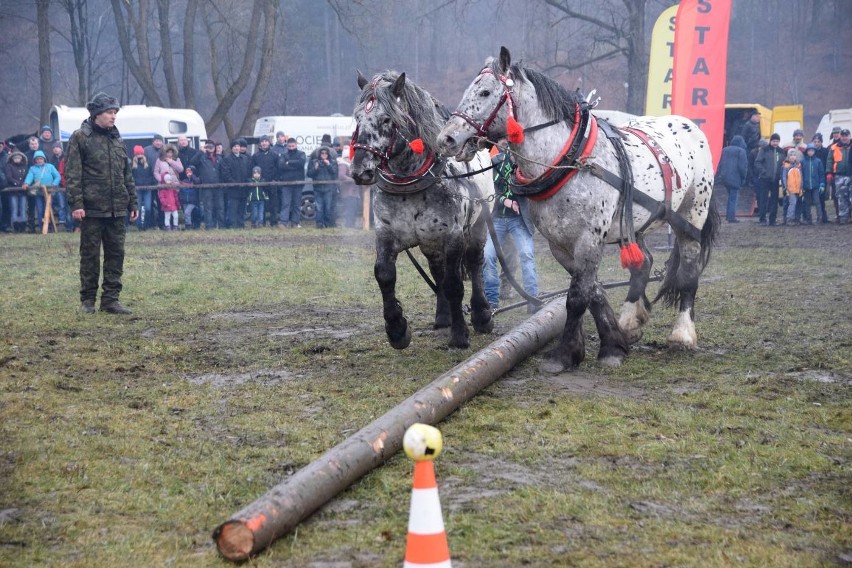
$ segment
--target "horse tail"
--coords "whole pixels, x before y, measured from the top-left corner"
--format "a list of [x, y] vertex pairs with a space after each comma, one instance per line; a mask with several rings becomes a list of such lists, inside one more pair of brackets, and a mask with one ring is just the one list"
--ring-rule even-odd
[[[665, 305], [671, 307], [676, 305], [681, 301], [682, 287], [679, 275], [681, 257], [679, 243], [679, 237], [676, 238], [672, 253], [666, 264], [666, 273], [660, 288], [653, 302], [662, 300]], [[718, 237], [721, 221], [720, 215], [716, 207], [711, 201], [707, 217], [700, 233], [700, 247], [698, 274], [700, 275], [709, 262], [712, 249]]]

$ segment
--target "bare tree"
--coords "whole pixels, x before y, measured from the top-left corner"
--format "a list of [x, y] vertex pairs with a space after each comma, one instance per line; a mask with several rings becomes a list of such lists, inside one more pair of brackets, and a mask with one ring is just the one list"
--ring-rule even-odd
[[595, 16], [576, 9], [577, 3], [570, 0], [543, 0], [546, 4], [563, 13], [566, 18], [572, 18], [593, 26], [596, 33], [593, 37], [594, 49], [586, 59], [575, 62], [554, 64], [549, 68], [579, 69], [595, 62], [617, 57], [626, 57], [628, 72], [627, 112], [637, 114], [642, 114], [647, 81], [647, 59], [645, 35], [645, 0], [621, 0], [625, 12], [614, 10], [598, 12], [610, 16]]
[[[138, 11], [134, 15], [132, 3], [128, 0], [111, 0], [119, 43], [124, 59], [130, 72], [142, 90], [146, 99], [151, 103], [155, 105], [163, 106], [163, 101], [154, 80], [147, 32], [148, 26], [148, 0], [138, 0]], [[131, 38], [126, 21], [131, 23], [129, 27], [133, 28], [138, 57], [134, 56], [131, 43]]]
[[51, 30], [48, 16], [50, 4], [50, 0], [36, 0], [39, 62], [40, 96], [40, 121], [43, 125], [48, 121], [50, 110], [53, 103], [53, 96], [51, 63], [50, 34]]

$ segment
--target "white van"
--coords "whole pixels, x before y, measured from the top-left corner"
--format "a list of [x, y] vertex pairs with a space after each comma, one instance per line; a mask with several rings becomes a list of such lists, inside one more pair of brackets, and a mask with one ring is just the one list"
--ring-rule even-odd
[[852, 107], [845, 109], [837, 109], [831, 110], [822, 117], [816, 131], [822, 134], [825, 146], [829, 143], [831, 131], [834, 127], [838, 127], [852, 130]]
[[[203, 120], [198, 112], [192, 109], [176, 109], [142, 105], [126, 105], [121, 107], [116, 119], [116, 126], [129, 149], [138, 144], [144, 146], [150, 144], [155, 134], [161, 134], [167, 143], [176, 143], [178, 136], [184, 135], [190, 138], [192, 147], [200, 148], [201, 142], [207, 138], [206, 128]], [[64, 143], [68, 141], [72, 133], [79, 128], [82, 122], [90, 116], [85, 107], [71, 107], [64, 105], [56, 105], [51, 108], [49, 121], [55, 138]]]
[[338, 137], [347, 139], [353, 134], [355, 127], [354, 117], [338, 114], [330, 116], [269, 116], [259, 118], [255, 124], [254, 137], [258, 138], [263, 135], [270, 136], [274, 145], [276, 132], [283, 131], [289, 137], [295, 138], [299, 149], [309, 155], [321, 145], [322, 135], [327, 134], [333, 138]]

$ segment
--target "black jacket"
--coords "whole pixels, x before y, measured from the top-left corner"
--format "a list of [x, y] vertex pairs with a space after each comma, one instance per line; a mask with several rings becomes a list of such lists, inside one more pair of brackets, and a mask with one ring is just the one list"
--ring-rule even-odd
[[760, 179], [764, 181], [770, 181], [777, 184], [780, 180], [783, 167], [783, 163], [786, 158], [786, 153], [782, 148], [778, 147], [773, 148], [769, 143], [759, 151], [755, 159], [754, 166], [757, 174]]
[[[221, 183], [232, 183], [247, 182], [251, 175], [251, 169], [250, 158], [244, 154], [237, 155], [230, 153], [222, 158], [219, 169], [220, 179]], [[245, 199], [248, 192], [248, 186], [225, 188], [225, 193], [229, 198], [238, 199]]]
[[220, 183], [220, 173], [219, 169], [222, 159], [218, 157], [214, 159], [208, 152], [201, 152], [196, 161], [197, 174], [202, 184], [209, 184]]
[[278, 168], [280, 181], [298, 181], [305, 180], [305, 166], [307, 159], [305, 153], [297, 149], [292, 151], [286, 149], [279, 157]]
[[262, 181], [266, 182], [271, 181], [276, 181], [278, 178], [278, 170], [277, 165], [278, 159], [278, 155], [271, 150], [271, 148], [265, 151], [258, 149], [252, 156], [251, 161], [252, 167], [260, 167], [261, 171]]

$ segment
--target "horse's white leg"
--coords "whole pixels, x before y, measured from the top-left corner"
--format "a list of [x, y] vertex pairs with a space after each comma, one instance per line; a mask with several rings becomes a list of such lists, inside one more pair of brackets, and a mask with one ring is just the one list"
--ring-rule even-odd
[[650, 311], [651, 305], [645, 294], [648, 281], [653, 263], [653, 258], [645, 245], [643, 236], [639, 235], [637, 239], [637, 243], [644, 253], [645, 259], [641, 268], [630, 268], [630, 286], [624, 303], [621, 310], [619, 321], [619, 326], [624, 334], [629, 345], [636, 342], [642, 337], [642, 328], [650, 319]]
[[695, 349], [697, 346], [697, 336], [693, 320], [691, 314], [691, 310], [679, 312], [675, 325], [668, 339], [669, 346], [674, 348]]
[[693, 320], [694, 301], [701, 269], [699, 259], [702, 245], [696, 241], [680, 236], [676, 245], [679, 251], [679, 258], [676, 266], [671, 266], [669, 270], [675, 270], [675, 274], [671, 275], [678, 286], [677, 295], [679, 299], [678, 316], [671, 334], [668, 339], [669, 346], [676, 348], [695, 349], [697, 345], [697, 337]]

